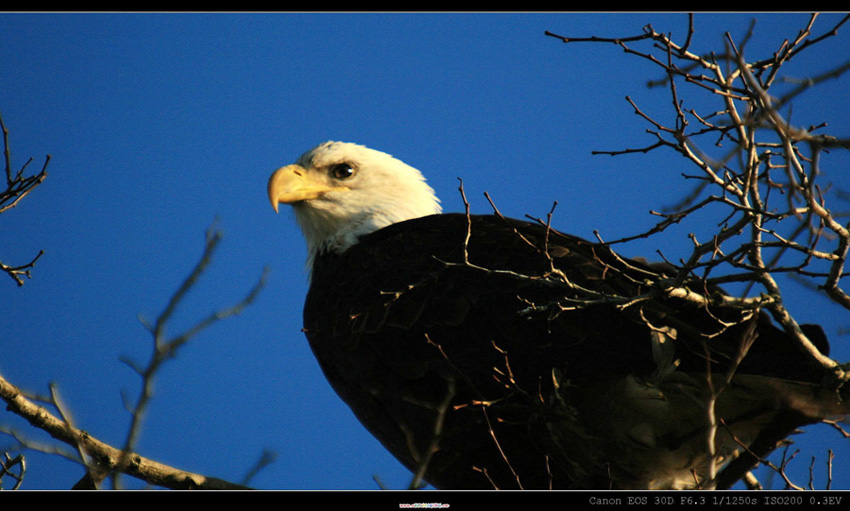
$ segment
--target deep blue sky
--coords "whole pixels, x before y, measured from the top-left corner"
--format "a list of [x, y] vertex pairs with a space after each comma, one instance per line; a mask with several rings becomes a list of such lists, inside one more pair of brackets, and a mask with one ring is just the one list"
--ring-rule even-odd
[[[16, 208], [0, 217], [0, 260], [8, 264], [26, 262], [42, 248], [46, 251], [23, 288], [0, 280], [0, 372], [16, 385], [41, 394], [55, 381], [78, 426], [106, 441], [120, 446], [128, 423], [120, 392], [136, 393], [140, 383], [119, 357], [146, 362], [151, 340], [137, 317], [154, 318], [200, 255], [206, 228], [215, 223], [225, 236], [211, 268], [176, 315], [173, 333], [241, 298], [268, 265], [270, 281], [255, 305], [239, 316], [216, 325], [188, 345], [161, 373], [138, 450], [145, 456], [189, 470], [237, 481], [267, 448], [279, 458], [252, 482], [256, 487], [287, 489], [375, 489], [374, 475], [390, 488], [405, 488], [411, 477], [360, 425], [327, 385], [302, 335], [300, 316], [307, 285], [304, 244], [288, 209], [275, 216], [265, 194], [269, 173], [325, 139], [352, 141], [389, 152], [423, 171], [449, 211], [462, 211], [457, 178], [462, 178], [474, 212], [490, 212], [482, 192], [488, 191], [506, 216], [544, 215], [557, 199], [556, 228], [589, 238], [597, 228], [607, 240], [644, 230], [657, 220], [646, 213], [669, 204], [691, 185], [678, 177], [689, 168], [672, 153], [616, 157], [592, 156], [591, 151], [645, 146], [653, 141], [624, 98], [627, 94], [664, 121], [671, 121], [668, 90], [644, 87], [658, 70], [610, 45], [564, 44], [543, 35], [545, 30], [571, 36], [636, 36], [647, 22], [681, 40], [687, 27], [685, 14], [0, 14], [0, 111], [10, 132], [16, 166], [32, 155], [35, 169], [51, 153], [48, 179]], [[795, 102], [794, 118], [805, 125], [827, 121], [834, 135], [850, 136], [847, 76]], [[823, 322], [844, 360], [850, 359], [847, 336], [837, 334], [849, 315], [811, 294], [800, 292], [788, 299], [799, 320]], [[755, 38], [746, 49], [750, 57], [765, 58], [806, 24], [806, 14], [759, 15]], [[746, 14], [698, 14], [694, 47], [699, 51], [722, 50], [724, 30], [739, 40], [753, 16]], [[795, 463], [805, 475], [812, 455], [821, 474], [828, 444], [836, 449], [836, 486], [850, 489], [850, 448], [838, 435], [823, 427], [809, 437], [817, 440]], [[81, 469], [55, 457], [30, 454], [25, 489], [68, 488], [82, 475]], [[836, 39], [787, 66], [796, 77], [809, 76], [847, 59], [848, 26]], [[630, 256], [689, 246], [685, 226], [668, 237], [633, 245]], [[815, 25], [818, 34], [840, 18], [833, 13]], [[0, 421], [34, 433], [8, 413]], [[836, 169], [847, 169], [847, 159], [835, 154]]]

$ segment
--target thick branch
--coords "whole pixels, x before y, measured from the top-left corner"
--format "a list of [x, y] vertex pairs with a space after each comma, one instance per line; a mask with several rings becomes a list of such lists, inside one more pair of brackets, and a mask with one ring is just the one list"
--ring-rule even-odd
[[[122, 451], [95, 438], [84, 431], [73, 427], [55, 416], [42, 406], [37, 405], [25, 397], [19, 389], [0, 376], [0, 398], [6, 402], [8, 410], [24, 418], [33, 426], [46, 432], [57, 440], [79, 449], [92, 458], [95, 464], [108, 470], [114, 468], [123, 455]], [[174, 489], [245, 489], [245, 487], [222, 480], [176, 469], [133, 453], [124, 456], [131, 461], [123, 468], [125, 473], [154, 485]]]

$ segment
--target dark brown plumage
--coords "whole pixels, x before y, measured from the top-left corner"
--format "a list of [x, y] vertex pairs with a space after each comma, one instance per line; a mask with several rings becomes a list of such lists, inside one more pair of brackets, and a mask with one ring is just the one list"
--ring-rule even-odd
[[[721, 389], [715, 415], [721, 421], [716, 438], [717, 469], [738, 456], [718, 477], [718, 488], [732, 485], [760, 457], [799, 427], [848, 410], [838, 395], [820, 386], [821, 372], [809, 366], [793, 344], [763, 313], [750, 317], [740, 309], [701, 306], [664, 295], [666, 276], [661, 268], [621, 258], [606, 247], [549, 230], [546, 226], [496, 217], [447, 214], [402, 221], [361, 237], [345, 252], [320, 251], [315, 258], [304, 314], [305, 334], [329, 382], [365, 426], [412, 472], [427, 467], [424, 478], [438, 488], [488, 489], [701, 487], [709, 483], [706, 371], [710, 366], [715, 390]], [[803, 331], [826, 352], [826, 340], [820, 328], [808, 325]], [[738, 368], [728, 387], [722, 382], [732, 366]], [[739, 365], [735, 361], [746, 343], [753, 343]], [[738, 442], [751, 446], [753, 454], [742, 450]]]

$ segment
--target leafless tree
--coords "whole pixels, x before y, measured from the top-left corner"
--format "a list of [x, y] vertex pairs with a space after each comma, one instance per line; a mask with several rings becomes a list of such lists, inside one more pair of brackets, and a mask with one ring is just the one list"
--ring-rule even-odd
[[[784, 94], [773, 93], [788, 81], [781, 70], [791, 60], [814, 56], [818, 45], [836, 36], [850, 17], [846, 16], [833, 25], [816, 29], [817, 13], [791, 39], [780, 41], [772, 57], [748, 61], [746, 49], [755, 28], [754, 21], [743, 40], [737, 41], [727, 32], [723, 52], [695, 53], [691, 46], [696, 23], [691, 15], [685, 41], [677, 41], [647, 24], [639, 35], [615, 38], [562, 36], [548, 31], [546, 35], [570, 44], [586, 43], [614, 45], [632, 57], [650, 62], [660, 70], [661, 78], [648, 85], [668, 88], [673, 121], [667, 122], [643, 110], [631, 97], [626, 98], [636, 115], [646, 122], [651, 143], [642, 147], [598, 152], [594, 154], [617, 156], [668, 149], [676, 152], [691, 164], [693, 171], [682, 176], [694, 182], [691, 192], [666, 211], [652, 212], [661, 219], [648, 231], [606, 243], [612, 245], [656, 235], [673, 225], [686, 223], [698, 215], [712, 214], [718, 228], [712, 233], [690, 236], [693, 245], [689, 255], [678, 260], [665, 260], [675, 272], [664, 292], [705, 305], [720, 303], [751, 311], [766, 310], [800, 346], [802, 353], [822, 368], [828, 383], [838, 389], [850, 379], [847, 368], [819, 351], [805, 334], [783, 299], [782, 275], [802, 284], [845, 309], [850, 309], [844, 276], [850, 244], [850, 231], [845, 212], [847, 191], [833, 183], [825, 160], [831, 151], [846, 151], [850, 146], [848, 138], [825, 133], [825, 124], [803, 127], [793, 124], [789, 110], [795, 99], [824, 82], [842, 77], [850, 67], [850, 61], [838, 62], [824, 73], [796, 81]], [[741, 294], [693, 293], [683, 283], [698, 280], [706, 291], [720, 285], [738, 285]], [[761, 460], [781, 474], [788, 487], [795, 487], [783, 470], [788, 460], [784, 459], [780, 466]], [[754, 487], [758, 484], [749, 473], [744, 480]]]

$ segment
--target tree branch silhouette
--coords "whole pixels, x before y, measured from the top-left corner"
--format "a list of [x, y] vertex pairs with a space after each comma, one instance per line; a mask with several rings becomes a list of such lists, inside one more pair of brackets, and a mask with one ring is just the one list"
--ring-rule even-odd
[[[0, 214], [14, 207], [26, 196], [45, 180], [47, 173], [47, 167], [51, 159], [50, 154], [46, 156], [45, 161], [40, 171], [28, 176], [24, 174], [32, 161], [31, 157], [18, 171], [12, 171], [12, 164], [11, 147], [9, 137], [9, 132], [3, 121], [2, 115], [0, 115], [0, 125], [3, 135], [6, 186], [4, 190], [0, 190]], [[44, 253], [42, 249], [35, 257], [28, 262], [20, 265], [9, 265], [0, 261], [0, 269], [12, 278], [20, 288], [24, 283], [23, 277], [30, 278], [31, 274], [31, 269]]]
[[265, 283], [266, 272], [241, 300], [228, 308], [215, 311], [181, 333], [171, 337], [165, 336], [165, 328], [180, 303], [204, 273], [221, 239], [220, 232], [211, 230], [207, 232], [203, 255], [170, 299], [154, 324], [147, 327], [153, 338], [153, 351], [149, 363], [143, 367], [124, 359], [142, 378], [142, 391], [135, 405], [131, 407], [131, 420], [124, 446], [117, 448], [97, 439], [75, 426], [52, 385], [50, 399], [40, 399], [59, 412], [59, 417], [0, 376], [0, 399], [6, 402], [8, 410], [24, 418], [34, 427], [46, 432], [55, 439], [71, 447], [72, 451], [57, 449], [52, 446], [40, 446], [27, 441], [18, 432], [7, 430], [2, 431], [14, 437], [21, 448], [30, 448], [58, 454], [82, 464], [87, 472], [74, 488], [95, 490], [108, 476], [112, 476], [113, 488], [121, 488], [120, 475], [126, 474], [156, 486], [174, 489], [246, 489], [243, 485], [180, 470], [146, 458], [134, 451], [139, 436], [144, 415], [153, 396], [152, 387], [157, 373], [166, 362], [174, 357], [177, 351], [201, 332], [220, 320], [238, 314], [255, 300]]
[[[648, 82], [650, 87], [667, 87], [674, 120], [668, 124], [646, 113], [631, 97], [625, 97], [636, 115], [649, 124], [646, 131], [654, 140], [645, 147], [593, 152], [601, 155], [622, 156], [671, 148], [692, 164], [698, 172], [683, 177], [696, 183], [685, 197], [666, 211], [651, 213], [663, 219], [644, 232], [607, 242], [612, 245], [657, 235], [673, 225], [685, 223], [697, 213], [716, 212], [718, 229], [705, 235], [689, 234], [693, 244], [690, 255], [673, 262], [662, 255], [676, 273], [668, 292], [683, 292], [682, 283], [699, 281], [705, 290], [721, 284], [737, 283], [746, 284], [740, 294], [724, 298], [729, 303], [756, 311], [764, 308], [798, 344], [801, 353], [822, 370], [831, 387], [838, 388], [850, 379], [845, 367], [819, 351], [803, 331], [785, 303], [779, 277], [787, 275], [847, 310], [850, 302], [844, 279], [850, 241], [850, 227], [832, 207], [846, 192], [828, 181], [823, 159], [828, 151], [850, 149], [850, 139], [821, 133], [824, 124], [806, 129], [792, 124], [784, 111], [802, 94], [830, 79], [838, 79], [850, 68], [850, 61], [840, 62], [816, 76], [796, 81], [797, 86], [777, 95], [781, 66], [838, 34], [850, 16], [845, 16], [818, 36], [812, 34], [819, 15], [813, 14], [794, 38], [782, 42], [771, 58], [749, 61], [744, 54], [755, 27], [754, 22], [739, 43], [725, 33], [725, 51], [702, 55], [691, 52], [695, 16], [690, 16], [685, 44], [677, 44], [670, 36], [647, 25], [641, 35], [617, 38], [561, 36], [547, 30], [546, 35], [568, 43], [612, 44], [621, 48], [627, 54], [648, 61], [660, 69], [664, 78]], [[721, 104], [706, 114], [688, 106], [700, 92], [707, 92]], [[773, 466], [791, 487], [784, 470], [792, 456]], [[696, 86], [695, 96], [683, 95], [683, 86]], [[711, 293], [706, 293], [698, 299], [712, 300]], [[709, 414], [709, 423], [716, 424], [713, 415]], [[636, 48], [649, 42], [649, 49]], [[749, 485], [756, 483], [746, 475]], [[730, 141], [732, 148], [722, 149]]]

